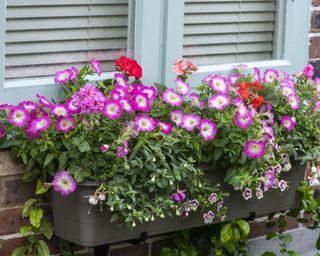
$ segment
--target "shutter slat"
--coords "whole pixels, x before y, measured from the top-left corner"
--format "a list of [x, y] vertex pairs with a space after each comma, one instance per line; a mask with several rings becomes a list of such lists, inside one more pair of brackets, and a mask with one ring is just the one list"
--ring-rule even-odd
[[128, 0], [37, 0], [30, 0], [26, 1], [16, 0], [7, 0], [6, 25], [6, 79], [51, 75], [57, 70], [71, 65], [79, 67], [93, 58], [104, 62], [104, 70], [109, 71], [114, 70], [114, 65], [110, 64], [121, 55], [126, 55], [127, 39], [128, 5]]
[[250, 61], [265, 60], [272, 58], [274, 32], [275, 12], [275, 0], [185, 0], [184, 40], [183, 56], [192, 60], [198, 65], [221, 64]]

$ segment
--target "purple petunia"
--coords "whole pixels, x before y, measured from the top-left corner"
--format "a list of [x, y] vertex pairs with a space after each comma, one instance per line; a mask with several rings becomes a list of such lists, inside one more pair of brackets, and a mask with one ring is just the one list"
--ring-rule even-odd
[[114, 73], [114, 77], [116, 81], [116, 87], [117, 85], [125, 88], [129, 87], [128, 86], [128, 85], [124, 75], [120, 73], [116, 73], [115, 75]]
[[123, 108], [120, 102], [118, 101], [112, 100], [108, 100], [105, 104], [103, 110], [102, 108], [102, 113], [103, 115], [108, 117], [109, 119], [114, 120], [120, 118], [123, 112]]
[[200, 204], [199, 203], [197, 199], [194, 199], [190, 201], [190, 209], [194, 211], [196, 211]]
[[263, 196], [263, 192], [261, 188], [260, 187], [256, 189], [256, 196], [258, 200], [262, 199], [264, 195]]
[[49, 108], [51, 107], [51, 102], [44, 96], [40, 96], [42, 95], [37, 94], [37, 96], [39, 99], [39, 103], [43, 106]]
[[234, 122], [239, 128], [246, 129], [250, 127], [253, 122], [253, 118], [251, 114], [249, 114], [243, 115], [238, 112], [236, 112], [234, 116]]
[[211, 120], [207, 119], [203, 119], [200, 124], [199, 127], [199, 132], [201, 136], [202, 136], [205, 141], [213, 140], [214, 139], [217, 132], [217, 127]]
[[177, 192], [172, 194], [172, 200], [176, 201], [177, 202], [181, 202], [185, 200], [187, 196], [186, 197], [186, 193], [185, 190], [182, 190], [182, 191], [178, 189]]
[[184, 96], [189, 94], [190, 90], [190, 85], [186, 82], [184, 82], [181, 78], [177, 78], [175, 81], [176, 85], [177, 85], [176, 92], [181, 95]]
[[278, 79], [279, 75], [278, 71], [274, 69], [266, 69], [264, 73], [264, 82], [268, 83], [272, 83], [276, 80]]
[[53, 189], [57, 192], [63, 196], [66, 196], [72, 193], [76, 190], [76, 183], [70, 174], [66, 171], [61, 171], [57, 173], [56, 174], [52, 183]]
[[155, 123], [154, 119], [145, 114], [139, 114], [135, 117], [134, 121], [136, 129], [140, 132], [150, 132], [154, 130], [155, 128]]
[[216, 93], [223, 94], [227, 94], [228, 92], [229, 85], [228, 84], [224, 77], [220, 76], [216, 76], [211, 79], [210, 84], [211, 89], [213, 89]]
[[183, 118], [182, 124], [181, 126], [185, 129], [189, 131], [191, 131], [195, 129], [200, 123], [201, 119], [200, 117], [193, 114], [185, 114]]
[[74, 75], [72, 70], [68, 69], [64, 70], [58, 71], [54, 74], [54, 82], [57, 84], [67, 84]]
[[162, 95], [164, 101], [170, 105], [173, 106], [179, 106], [181, 105], [183, 101], [182, 96], [178, 94], [172, 89], [168, 89], [164, 91]]
[[256, 67], [253, 68], [254, 72], [253, 77], [256, 82], [260, 82], [261, 80], [260, 69]]
[[51, 121], [49, 117], [45, 115], [44, 116], [37, 118], [32, 119], [30, 123], [29, 129], [28, 129], [30, 132], [35, 134], [40, 132], [43, 131], [47, 130], [50, 126], [51, 125]]
[[210, 203], [211, 204], [216, 203], [218, 199], [218, 195], [216, 193], [212, 193], [209, 197], [208, 199]]
[[35, 103], [31, 101], [23, 101], [19, 103], [19, 106], [21, 106], [25, 108], [29, 113], [34, 110], [38, 108], [38, 105]]
[[211, 211], [209, 211], [203, 215], [205, 225], [206, 224], [210, 224], [214, 221], [213, 220], [215, 217], [214, 213]]
[[120, 97], [119, 101], [122, 105], [123, 109], [129, 114], [133, 113], [134, 111], [134, 109], [129, 98], [125, 97], [121, 98]]
[[52, 106], [51, 109], [51, 113], [55, 116], [68, 116], [68, 109], [62, 104], [56, 104]]
[[62, 132], [67, 133], [76, 128], [76, 122], [74, 117], [70, 116], [59, 116], [56, 123], [56, 127], [57, 131], [58, 131]]
[[126, 156], [129, 152], [129, 146], [128, 141], [124, 141], [121, 146], [120, 145], [117, 149], [117, 153], [116, 154], [118, 158], [122, 158]]
[[171, 111], [170, 115], [170, 119], [178, 126], [181, 126], [183, 123], [184, 117], [184, 113], [180, 110], [175, 110]]
[[295, 95], [296, 91], [295, 93], [295, 89], [287, 85], [285, 85], [281, 87], [281, 94], [286, 97], [290, 96], [291, 95]]
[[288, 98], [288, 104], [291, 106], [292, 110], [298, 110], [300, 105], [300, 100], [297, 96], [293, 95], [289, 95]]
[[21, 127], [26, 126], [30, 118], [29, 114], [25, 108], [21, 106], [17, 106], [11, 108], [9, 113], [8, 122], [13, 125], [17, 127]]
[[215, 95], [210, 97], [208, 100], [208, 107], [211, 108], [219, 110], [223, 110], [227, 107], [229, 106], [231, 98], [227, 95], [221, 94], [215, 94]]
[[278, 186], [282, 192], [286, 190], [288, 185], [286, 181], [282, 180], [280, 180], [278, 184]]
[[135, 110], [139, 111], [146, 112], [150, 111], [150, 105], [148, 97], [149, 96], [145, 93], [137, 91], [136, 90], [133, 94], [131, 102], [131, 104], [134, 109]]
[[98, 76], [101, 76], [102, 72], [102, 68], [100, 62], [93, 58], [90, 62], [91, 67], [98, 73]]
[[265, 154], [266, 148], [266, 142], [262, 141], [263, 140], [258, 141], [248, 140], [245, 145], [244, 149], [244, 153], [250, 158], [255, 159], [260, 158]]
[[286, 128], [288, 132], [290, 132], [294, 129], [295, 123], [295, 122], [292, 117], [288, 116], [283, 116], [281, 119], [281, 126]]
[[161, 132], [167, 135], [169, 135], [171, 132], [173, 128], [171, 124], [169, 123], [167, 123], [159, 122], [158, 126], [161, 128]]
[[237, 83], [238, 79], [239, 79], [243, 76], [240, 74], [230, 74], [228, 77], [228, 81], [231, 85], [235, 85]]

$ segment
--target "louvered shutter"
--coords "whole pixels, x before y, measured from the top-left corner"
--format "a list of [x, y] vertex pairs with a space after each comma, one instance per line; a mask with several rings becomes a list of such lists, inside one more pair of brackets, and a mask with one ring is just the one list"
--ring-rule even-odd
[[[7, 0], [6, 21], [5, 74], [6, 79], [45, 76], [51, 75], [57, 70], [73, 65], [78, 67], [81, 66], [93, 57], [103, 62], [103, 71], [109, 71], [114, 69], [114, 60], [121, 55], [126, 54], [127, 42], [128, 7], [128, 0]], [[87, 49], [91, 49], [89, 55]]]
[[192, 60], [199, 65], [222, 64], [241, 62], [269, 60], [272, 59], [275, 16], [275, 11], [276, 5], [275, 0], [185, 0], [184, 37], [183, 56]]

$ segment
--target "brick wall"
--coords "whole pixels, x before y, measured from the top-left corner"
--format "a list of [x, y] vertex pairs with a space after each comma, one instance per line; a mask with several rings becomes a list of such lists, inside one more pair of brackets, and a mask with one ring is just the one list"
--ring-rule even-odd
[[309, 53], [310, 63], [314, 65], [315, 67], [315, 76], [320, 76], [320, 0], [313, 0], [312, 12], [311, 21], [310, 42], [309, 49]]

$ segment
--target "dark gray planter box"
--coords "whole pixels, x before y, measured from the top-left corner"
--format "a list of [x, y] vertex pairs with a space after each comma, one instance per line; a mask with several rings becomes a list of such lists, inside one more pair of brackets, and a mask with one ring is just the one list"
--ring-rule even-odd
[[[77, 191], [64, 198], [57, 193], [53, 193], [52, 200], [55, 235], [80, 245], [91, 247], [94, 246], [140, 238], [142, 232], [147, 232], [148, 236], [152, 236], [166, 233], [205, 225], [202, 218], [203, 213], [199, 212], [192, 213], [189, 217], [184, 219], [180, 217], [157, 219], [153, 222], [137, 225], [137, 227], [131, 230], [125, 226], [119, 226], [114, 223], [109, 223], [111, 213], [106, 210], [100, 212], [100, 206], [93, 207], [90, 214], [88, 214], [89, 205], [86, 196], [90, 194], [96, 189], [96, 185], [91, 182], [86, 182], [78, 185]], [[290, 188], [283, 193], [273, 190], [266, 192], [263, 199], [245, 201], [242, 197], [240, 191], [235, 191], [229, 186], [222, 182], [223, 177], [223, 173], [215, 175], [212, 180], [221, 184], [223, 190], [231, 194], [224, 202], [228, 207], [228, 219], [241, 218], [246, 218], [252, 213], [261, 216], [269, 213], [298, 207], [300, 202], [300, 197], [296, 190], [300, 183], [304, 179], [305, 171], [305, 166], [296, 166], [289, 172], [283, 174], [283, 178], [288, 181]], [[220, 222], [217, 218], [216, 222]]]

